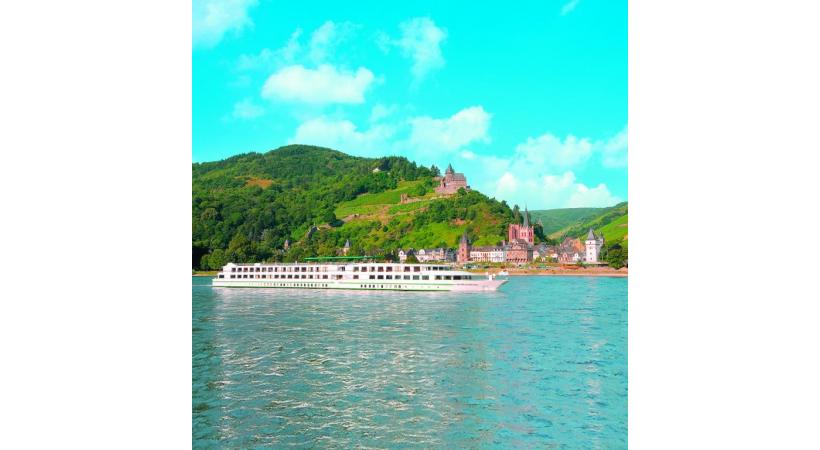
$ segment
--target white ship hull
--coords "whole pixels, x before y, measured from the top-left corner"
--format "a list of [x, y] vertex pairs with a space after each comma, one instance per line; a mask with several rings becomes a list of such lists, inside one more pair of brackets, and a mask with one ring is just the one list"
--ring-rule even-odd
[[383, 263], [366, 263], [343, 265], [254, 264], [250, 265], [239, 265], [231, 263], [225, 266], [212, 283], [213, 287], [228, 288], [263, 288], [310, 289], [375, 290], [410, 291], [475, 292], [494, 291], [507, 281], [475, 275], [444, 266], [391, 264]]
[[476, 280], [450, 284], [414, 283], [410, 282], [392, 283], [362, 283], [346, 281], [327, 280], [313, 281], [287, 281], [265, 280], [225, 280], [213, 279], [213, 287], [238, 288], [279, 288], [302, 289], [333, 289], [356, 290], [387, 290], [410, 291], [447, 291], [470, 292], [495, 291], [508, 280]]

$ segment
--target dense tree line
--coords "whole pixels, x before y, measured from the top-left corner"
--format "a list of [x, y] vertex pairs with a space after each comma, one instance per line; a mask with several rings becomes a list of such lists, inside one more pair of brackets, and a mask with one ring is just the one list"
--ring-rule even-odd
[[627, 266], [628, 258], [628, 249], [622, 246], [620, 241], [611, 244], [607, 244], [604, 250], [603, 258], [609, 265], [611, 267], [615, 269], [619, 269], [622, 267]]
[[[352, 245], [350, 254], [367, 254], [394, 260], [402, 239], [410, 232], [430, 224], [462, 224], [472, 239], [489, 236], [506, 236], [506, 226], [516, 218], [506, 203], [491, 199], [476, 191], [460, 190], [455, 196], [431, 201], [426, 207], [413, 214], [399, 214], [389, 217], [385, 224], [378, 220], [358, 220], [345, 224], [333, 213], [339, 203], [351, 200], [364, 193], [377, 193], [396, 188], [400, 181], [425, 180], [410, 192], [411, 197], [422, 197], [432, 189], [438, 169], [422, 167], [401, 157], [359, 158], [326, 148], [292, 145], [262, 154], [248, 153], [215, 162], [193, 164], [192, 229], [193, 267], [204, 269], [216, 269], [228, 262], [275, 261], [292, 261], [311, 256], [333, 256], [349, 239]], [[438, 243], [450, 247], [458, 245], [455, 241]], [[289, 249], [284, 250], [286, 240], [290, 241]]]
[[[432, 171], [398, 156], [375, 159], [353, 157], [334, 150], [310, 146], [292, 145], [262, 154], [256, 153], [241, 154], [221, 161], [192, 164], [192, 242], [194, 267], [209, 268], [219, 267], [227, 261], [254, 261], [283, 257], [280, 251], [286, 240], [299, 241], [313, 225], [338, 226], [342, 224], [334, 214], [335, 205], [364, 193], [376, 193], [395, 188], [400, 180], [413, 180], [432, 177]], [[300, 250], [308, 254], [316, 254], [326, 249], [308, 246]]]

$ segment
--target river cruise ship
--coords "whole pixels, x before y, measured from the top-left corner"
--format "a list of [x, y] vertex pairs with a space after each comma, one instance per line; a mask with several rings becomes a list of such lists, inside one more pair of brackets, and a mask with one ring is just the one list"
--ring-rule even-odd
[[507, 280], [498, 280], [492, 275], [484, 276], [458, 270], [448, 265], [359, 262], [355, 263], [266, 263], [241, 264], [231, 263], [226, 264], [213, 280], [213, 287], [270, 288], [336, 289], [371, 290], [431, 291], [460, 291], [467, 292], [496, 290]]

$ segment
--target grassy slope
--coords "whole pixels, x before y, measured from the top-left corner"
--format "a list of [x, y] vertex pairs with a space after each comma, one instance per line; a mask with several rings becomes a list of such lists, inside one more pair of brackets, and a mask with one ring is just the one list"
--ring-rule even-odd
[[619, 218], [600, 228], [600, 232], [604, 235], [606, 242], [614, 242], [623, 239], [625, 245], [628, 238], [628, 215], [624, 215]]
[[[461, 235], [467, 228], [466, 223], [431, 223], [410, 231], [401, 238], [402, 245], [406, 247], [423, 248], [443, 246], [448, 247], [456, 247]], [[485, 209], [472, 223], [474, 233], [480, 235], [471, 243], [477, 246], [494, 245], [507, 238], [494, 231], [500, 222]]]
[[[467, 228], [467, 223], [429, 223], [414, 229], [409, 225], [416, 214], [427, 209], [431, 203], [437, 201], [438, 195], [432, 190], [422, 197], [411, 197], [412, 203], [400, 204], [401, 193], [408, 193], [424, 180], [410, 181], [402, 181], [397, 188], [376, 194], [362, 194], [354, 200], [340, 203], [335, 212], [338, 218], [346, 218], [346, 222], [342, 229], [360, 227], [375, 220], [385, 224], [390, 223], [389, 231], [377, 230], [370, 234], [369, 239], [374, 246], [380, 246], [391, 240], [397, 240], [402, 248], [426, 248], [442, 246], [455, 247], [461, 235]], [[474, 245], [493, 245], [506, 238], [494, 230], [501, 222], [484, 208], [472, 223], [473, 228], [480, 236], [475, 240]], [[399, 234], [393, 232], [397, 229], [402, 230]], [[357, 213], [359, 217], [349, 217]]]
[[[341, 203], [336, 207], [335, 211], [336, 217], [343, 218], [353, 214], [372, 214], [380, 209], [385, 205], [393, 205], [398, 204], [403, 193], [409, 194], [417, 185], [421, 184], [425, 180], [416, 180], [414, 181], [401, 181], [395, 189], [373, 194], [367, 193], [360, 195], [352, 200]], [[433, 194], [429, 192], [424, 198], [429, 198]]]
[[623, 239], [623, 244], [627, 245], [628, 229], [628, 204], [625, 202], [612, 207], [602, 209], [599, 213], [593, 217], [579, 220], [572, 224], [549, 235], [553, 238], [558, 239], [564, 236], [584, 237], [590, 228], [604, 234], [606, 242], [614, 242]]
[[606, 208], [564, 208], [560, 209], [540, 210], [530, 211], [530, 215], [534, 223], [540, 219], [543, 223], [544, 227], [544, 233], [548, 235], [576, 223], [576, 222], [590, 220], [602, 212]]

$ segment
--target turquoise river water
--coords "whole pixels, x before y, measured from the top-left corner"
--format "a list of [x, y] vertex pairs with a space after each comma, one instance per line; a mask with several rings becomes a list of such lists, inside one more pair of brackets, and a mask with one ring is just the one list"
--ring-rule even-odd
[[531, 276], [511, 278], [498, 292], [478, 294], [211, 288], [209, 278], [193, 277], [192, 430], [194, 448], [627, 448], [627, 279], [621, 278]]

